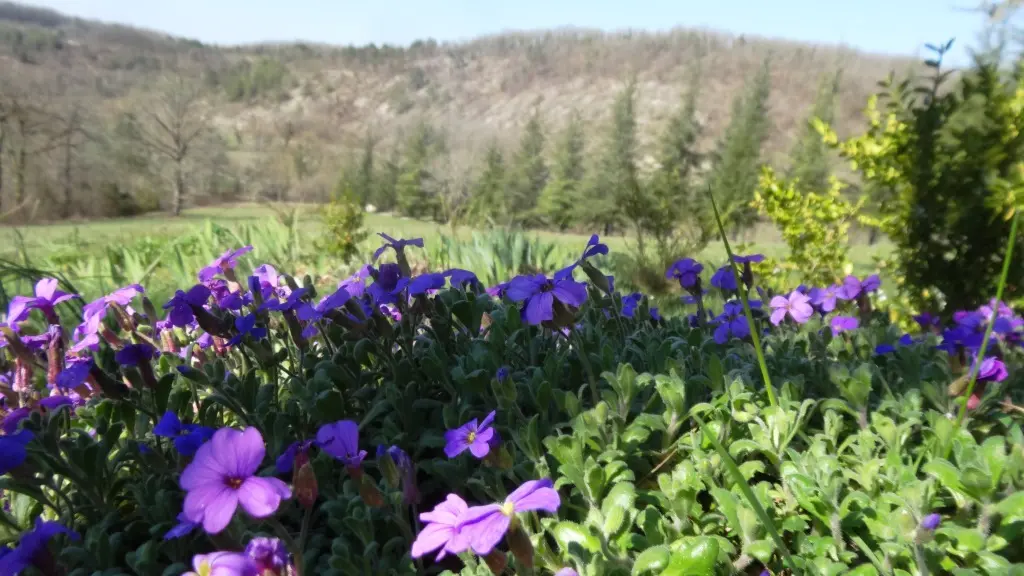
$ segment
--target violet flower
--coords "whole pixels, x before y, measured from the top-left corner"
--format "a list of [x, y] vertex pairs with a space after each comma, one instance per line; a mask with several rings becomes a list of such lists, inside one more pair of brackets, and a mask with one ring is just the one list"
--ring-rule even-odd
[[840, 316], [835, 316], [831, 321], [830, 325], [834, 334], [838, 334], [857, 329], [859, 325], [858, 319], [854, 317]]
[[291, 497], [291, 491], [285, 483], [276, 478], [266, 478], [254, 476], [265, 456], [265, 445], [261, 434], [255, 427], [248, 427], [243, 431], [227, 428], [218, 429], [209, 441], [199, 448], [194, 459], [186, 468], [180, 477], [180, 485], [187, 493], [184, 504], [184, 511], [189, 521], [202, 524], [206, 533], [215, 534], [221, 532], [231, 520], [239, 504], [253, 517], [264, 518], [274, 513], [282, 500]]
[[420, 521], [424, 523], [422, 530], [418, 533], [411, 547], [411, 557], [417, 559], [435, 550], [439, 551], [434, 561], [440, 561], [449, 554], [460, 554], [469, 548], [469, 542], [459, 540], [459, 526], [469, 509], [465, 501], [455, 494], [449, 494], [444, 502], [437, 505], [432, 511], [421, 513], [419, 517]]
[[0, 475], [5, 474], [11, 470], [16, 468], [23, 464], [27, 457], [26, 445], [35, 437], [32, 432], [28, 430], [22, 429], [14, 433], [0, 436]]
[[281, 474], [289, 473], [293, 470], [295, 461], [297, 457], [300, 453], [305, 454], [316, 443], [310, 439], [305, 441], [297, 441], [290, 444], [280, 456], [276, 459], [275, 464], [276, 470]]
[[65, 369], [58, 374], [55, 383], [56, 388], [67, 390], [76, 388], [82, 385], [88, 377], [94, 361], [90, 358], [87, 358], [68, 363]]
[[640, 292], [636, 292], [622, 297], [622, 305], [621, 316], [628, 318], [633, 318], [636, 310], [642, 300], [643, 296]]
[[201, 284], [197, 284], [187, 292], [179, 290], [174, 295], [162, 308], [170, 310], [168, 318], [172, 326], [181, 327], [185, 327], [192, 323], [195, 319], [193, 307], [201, 307], [206, 304], [211, 295], [210, 289]]
[[443, 273], [443, 276], [449, 278], [450, 285], [455, 288], [463, 288], [469, 285], [474, 287], [479, 285], [479, 281], [476, 275], [471, 271], [460, 269], [450, 269]]
[[736, 291], [738, 288], [734, 274], [731, 265], [727, 265], [720, 267], [713, 275], [711, 279], [711, 285], [723, 291]]
[[408, 285], [409, 296], [415, 296], [423, 294], [429, 291], [434, 291], [444, 287], [445, 283], [445, 275], [438, 273], [426, 273], [412, 279]]
[[199, 525], [198, 523], [192, 522], [188, 519], [184, 512], [180, 512], [177, 516], [178, 523], [164, 534], [163, 539], [164, 541], [182, 537], [194, 531]]
[[234, 269], [237, 265], [238, 258], [247, 253], [251, 252], [253, 248], [250, 244], [237, 249], [225, 251], [222, 255], [216, 258], [199, 272], [198, 277], [199, 281], [204, 283], [213, 280], [216, 275], [221, 273], [225, 273], [229, 270]]
[[138, 344], [129, 344], [115, 354], [115, 360], [122, 366], [138, 366], [144, 363], [148, 363], [150, 360], [159, 355], [159, 352], [152, 346], [146, 343], [140, 343]]
[[544, 511], [555, 514], [560, 505], [560, 498], [550, 479], [527, 481], [509, 495], [503, 503], [469, 508], [458, 525], [458, 533], [454, 539], [458, 542], [468, 542], [470, 547], [478, 555], [485, 556], [493, 550], [505, 535], [515, 514], [530, 511]]
[[228, 341], [228, 346], [236, 346], [243, 340], [246, 335], [251, 336], [253, 340], [259, 340], [266, 337], [268, 332], [266, 327], [256, 327], [257, 318], [255, 314], [242, 316], [235, 318], [235, 326], [238, 333]]
[[349, 468], [359, 468], [367, 453], [365, 450], [359, 450], [359, 428], [356, 422], [348, 420], [343, 420], [321, 426], [317, 433], [316, 440], [317, 444], [321, 449], [342, 462]]
[[[725, 344], [732, 337], [743, 339], [750, 336], [750, 327], [745, 316], [742, 303], [735, 301], [730, 301], [725, 304], [723, 313], [715, 318], [717, 325], [713, 336], [716, 343]], [[751, 304], [753, 308], [753, 300]]]
[[826, 314], [835, 310], [837, 303], [837, 299], [839, 290], [839, 286], [834, 284], [826, 288], [815, 288], [811, 289], [809, 294], [812, 305], [819, 309], [821, 312]]
[[283, 574], [289, 563], [289, 552], [283, 542], [278, 538], [255, 537], [246, 545], [245, 554], [255, 565], [258, 574], [266, 574], [268, 571], [273, 574]]
[[593, 234], [588, 241], [580, 258], [568, 266], [555, 272], [553, 278], [557, 281], [571, 279], [575, 268], [579, 267], [585, 260], [598, 255], [606, 255], [609, 251], [607, 245], [601, 243], [597, 234]]
[[211, 438], [216, 431], [212, 428], [195, 424], [183, 424], [173, 411], [167, 410], [153, 430], [155, 436], [172, 439], [176, 451], [183, 456], [190, 457], [197, 453], [199, 448]]
[[36, 283], [34, 290], [34, 297], [15, 296], [10, 302], [8, 310], [7, 321], [12, 330], [17, 331], [17, 324], [27, 318], [31, 309], [39, 309], [50, 324], [59, 324], [55, 311], [56, 306], [71, 299], [80, 298], [78, 295], [66, 293], [58, 289], [59, 281], [54, 278], [43, 278]]
[[550, 280], [542, 274], [530, 276], [526, 275], [513, 278], [509, 283], [506, 294], [513, 302], [526, 302], [522, 312], [523, 320], [532, 325], [537, 325], [554, 319], [554, 307], [556, 302], [564, 305], [578, 308], [587, 300], [587, 294], [586, 285], [567, 278]]
[[66, 534], [70, 540], [80, 540], [79, 534], [69, 529], [58, 522], [50, 521], [43, 521], [38, 515], [35, 519], [33, 529], [22, 534], [15, 549], [0, 557], [0, 574], [7, 575], [17, 575], [33, 564], [37, 556], [46, 551], [49, 541], [58, 534]]
[[406, 287], [409, 283], [409, 278], [402, 277], [400, 268], [398, 264], [388, 263], [380, 266], [373, 275], [374, 281], [367, 290], [377, 305], [389, 304], [397, 302], [398, 296]]
[[490, 450], [489, 442], [494, 433], [491, 425], [496, 415], [496, 411], [491, 411], [480, 424], [475, 418], [458, 428], [446, 431], [445, 436], [446, 443], [445, 452], [448, 458], [454, 458], [468, 449], [478, 460], [486, 457]]
[[778, 327], [788, 314], [793, 320], [799, 324], [806, 323], [813, 314], [813, 309], [809, 302], [809, 297], [797, 291], [792, 291], [788, 297], [780, 296], [776, 296], [770, 301], [770, 306], [774, 309], [770, 317], [770, 321]]
[[198, 554], [193, 557], [193, 571], [186, 572], [181, 576], [258, 576], [257, 567], [248, 556], [235, 552], [220, 551], [207, 554]]
[[922, 520], [920, 524], [923, 529], [930, 531], [934, 531], [938, 527], [941, 522], [941, 516], [936, 513], [932, 513], [925, 516]]
[[298, 309], [306, 303], [301, 299], [309, 290], [303, 287], [290, 292], [283, 302], [276, 297], [269, 298], [260, 306], [259, 311], [269, 310], [282, 311], [294, 310]]
[[703, 269], [702, 264], [690, 258], [684, 258], [672, 264], [666, 271], [666, 279], [673, 278], [677, 279], [681, 287], [685, 289], [690, 289], [695, 287], [700, 279], [700, 275]]
[[394, 249], [396, 253], [403, 253], [405, 246], [412, 246], [424, 248], [423, 238], [403, 239], [395, 239], [384, 233], [378, 233], [378, 235], [385, 239], [385, 243], [373, 253], [372, 262], [376, 262], [386, 249], [390, 247]]

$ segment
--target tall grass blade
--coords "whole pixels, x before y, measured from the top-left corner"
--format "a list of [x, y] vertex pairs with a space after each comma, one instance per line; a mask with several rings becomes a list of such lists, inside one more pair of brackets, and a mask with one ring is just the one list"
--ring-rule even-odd
[[[776, 406], [777, 402], [760, 341], [760, 337], [756, 328], [749, 303], [748, 297], [745, 290], [738, 289], [746, 318], [749, 326], [752, 341], [759, 364], [769, 401], [772, 406]], [[734, 261], [734, 255], [729, 244], [713, 193], [709, 187], [708, 193], [719, 232], [728, 256], [728, 262], [738, 288], [742, 285], [740, 274]]]
[[[988, 347], [995, 322], [991, 320], [987, 325], [977, 357], [971, 369], [971, 376], [968, 386], [961, 399], [961, 405], [957, 421], [957, 426], [961, 426], [966, 418], [967, 404], [974, 390], [980, 368]], [[1013, 216], [1002, 269], [995, 296], [997, 304], [1001, 302], [1012, 258], [1013, 248], [1016, 240], [1019, 215], [1016, 211]]]
[[692, 414], [702, 433], [712, 444], [739, 488], [759, 519], [771, 536], [784, 560], [794, 574], [799, 572], [780, 533], [771, 517], [769, 516], [728, 451], [721, 443], [716, 436], [707, 429], [702, 419], [697, 414]]

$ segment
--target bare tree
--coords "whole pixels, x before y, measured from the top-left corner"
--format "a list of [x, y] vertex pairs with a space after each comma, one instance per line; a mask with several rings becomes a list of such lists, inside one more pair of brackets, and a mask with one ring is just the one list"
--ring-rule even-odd
[[173, 188], [172, 211], [175, 216], [180, 215], [186, 198], [185, 162], [193, 152], [193, 145], [206, 128], [207, 120], [198, 85], [179, 74], [166, 78], [163, 87], [153, 99], [145, 103], [144, 110], [129, 115], [143, 144], [158, 156], [171, 163]]

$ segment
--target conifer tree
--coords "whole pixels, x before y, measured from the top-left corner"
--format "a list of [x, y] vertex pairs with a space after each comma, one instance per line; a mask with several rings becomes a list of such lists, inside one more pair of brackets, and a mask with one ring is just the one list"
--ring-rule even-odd
[[574, 110], [559, 140], [555, 151], [551, 177], [542, 191], [537, 210], [538, 219], [545, 224], [563, 230], [574, 224], [574, 208], [580, 201], [584, 176], [584, 155], [585, 139], [582, 120], [578, 110]]
[[787, 173], [787, 180], [799, 179], [799, 189], [820, 193], [828, 190], [832, 164], [830, 153], [820, 134], [815, 127], [814, 119], [816, 118], [828, 125], [833, 124], [836, 99], [840, 85], [840, 71], [823, 79], [809, 117], [791, 153], [791, 164]]
[[631, 81], [614, 101], [609, 131], [603, 149], [597, 156], [597, 165], [591, 172], [592, 177], [587, 184], [584, 196], [579, 208], [581, 222], [598, 228], [608, 235], [616, 226], [626, 223], [634, 230], [639, 230], [647, 209], [637, 177], [636, 154], [635, 81]]
[[749, 227], [756, 221], [757, 211], [751, 206], [760, 173], [762, 149], [770, 130], [770, 122], [767, 109], [771, 86], [770, 81], [770, 64], [766, 58], [760, 71], [751, 81], [746, 92], [734, 100], [732, 116], [717, 150], [716, 160], [710, 179], [710, 187], [722, 212], [723, 220], [736, 232]]
[[351, 195], [363, 206], [373, 198], [375, 187], [375, 150], [377, 142], [375, 137], [369, 131], [364, 140], [360, 158], [351, 176]]
[[508, 197], [505, 204], [509, 211], [507, 212], [510, 222], [525, 223], [533, 216], [541, 193], [548, 179], [548, 170], [544, 156], [545, 138], [541, 118], [535, 110], [526, 125], [522, 134], [518, 151], [514, 160], [506, 190]]
[[483, 169], [473, 188], [470, 212], [478, 219], [503, 223], [507, 222], [509, 210], [506, 193], [506, 170], [503, 153], [496, 142], [492, 142], [485, 153]]
[[401, 214], [415, 218], [434, 218], [437, 214], [438, 204], [431, 188], [431, 175], [428, 168], [431, 158], [439, 144], [437, 134], [427, 123], [421, 123], [413, 133], [407, 145], [401, 172], [396, 183], [396, 192], [398, 207]]

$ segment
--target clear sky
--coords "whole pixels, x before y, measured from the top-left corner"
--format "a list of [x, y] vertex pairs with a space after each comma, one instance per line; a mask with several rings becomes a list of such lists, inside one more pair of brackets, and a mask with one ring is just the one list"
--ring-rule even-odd
[[459, 40], [511, 29], [523, 30], [570, 26], [611, 30], [627, 28], [657, 30], [678, 26], [707, 28], [731, 32], [817, 42], [842, 43], [872, 52], [921, 55], [924, 42], [938, 43], [955, 36], [959, 48], [952, 59], [956, 63], [965, 60], [965, 46], [975, 45], [984, 17], [967, 9], [976, 6], [976, 0], [362, 0], [28, 0], [29, 4], [45, 5], [72, 15], [140, 26], [211, 43], [226, 44], [299, 40], [337, 44], [407, 44], [416, 39]]

